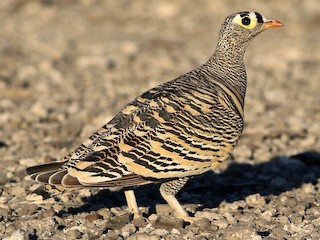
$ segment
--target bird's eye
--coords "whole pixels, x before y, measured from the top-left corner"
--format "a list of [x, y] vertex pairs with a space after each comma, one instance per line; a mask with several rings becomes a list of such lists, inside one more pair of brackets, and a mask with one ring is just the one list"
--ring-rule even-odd
[[257, 25], [257, 21], [253, 16], [247, 15], [241, 16], [240, 14], [235, 17], [234, 22], [241, 26], [242, 27], [246, 28], [247, 29], [252, 29], [256, 27]]
[[243, 18], [242, 19], [242, 24], [246, 26], [250, 25], [251, 19], [249, 17], [245, 17]]

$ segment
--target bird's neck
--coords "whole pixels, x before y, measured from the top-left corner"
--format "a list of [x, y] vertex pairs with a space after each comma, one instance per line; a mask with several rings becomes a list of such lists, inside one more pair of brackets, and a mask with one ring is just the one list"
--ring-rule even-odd
[[231, 87], [237, 90], [244, 100], [246, 89], [246, 74], [243, 57], [248, 43], [241, 44], [230, 41], [219, 41], [216, 49], [214, 53], [205, 65], [209, 68], [214, 77], [213, 79], [216, 79], [230, 88]]

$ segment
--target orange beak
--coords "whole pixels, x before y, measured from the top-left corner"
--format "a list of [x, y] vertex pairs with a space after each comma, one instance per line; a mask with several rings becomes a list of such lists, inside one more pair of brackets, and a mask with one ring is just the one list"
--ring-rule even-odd
[[265, 22], [262, 25], [262, 30], [266, 30], [270, 28], [279, 27], [283, 27], [284, 25], [284, 24], [277, 20], [269, 20]]

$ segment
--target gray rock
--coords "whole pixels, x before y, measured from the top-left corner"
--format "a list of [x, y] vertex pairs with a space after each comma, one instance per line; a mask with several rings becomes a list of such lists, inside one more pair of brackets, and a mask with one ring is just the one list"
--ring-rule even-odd
[[134, 224], [130, 223], [128, 224], [127, 224], [123, 227], [121, 229], [121, 234], [124, 238], [128, 238], [131, 235], [136, 232], [136, 226], [135, 228]]
[[23, 216], [27, 216], [31, 215], [37, 211], [38, 207], [36, 204], [22, 204], [18, 206], [15, 210], [15, 211], [18, 215], [22, 217]]
[[201, 218], [203, 219], [200, 219], [196, 221], [192, 224], [193, 226], [198, 228], [202, 231], [207, 231], [209, 230], [211, 225], [210, 221], [206, 218]]
[[160, 216], [155, 222], [154, 227], [160, 229], [164, 229], [171, 230], [173, 228], [179, 229], [180, 228], [183, 226], [183, 220], [175, 218], [170, 217]]
[[29, 238], [28, 234], [25, 230], [21, 229], [15, 231], [11, 234], [12, 235], [3, 239], [4, 240], [29, 240]]
[[127, 213], [119, 216], [115, 216], [113, 217], [107, 222], [106, 227], [106, 228], [115, 229], [120, 229], [124, 227], [124, 226], [130, 222], [130, 213]]
[[150, 235], [146, 233], [136, 233], [134, 234], [127, 239], [130, 240], [160, 240], [161, 237], [157, 235]]

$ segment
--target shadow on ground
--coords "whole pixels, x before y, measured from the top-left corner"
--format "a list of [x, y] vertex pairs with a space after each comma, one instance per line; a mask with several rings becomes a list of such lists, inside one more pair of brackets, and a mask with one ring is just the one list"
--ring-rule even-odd
[[[177, 196], [178, 200], [183, 204], [200, 204], [203, 206], [199, 210], [206, 208], [212, 208], [216, 207], [223, 201], [231, 202], [244, 199], [248, 196], [252, 194], [258, 193], [263, 196], [278, 195], [283, 192], [298, 188], [305, 183], [309, 183], [316, 184], [320, 176], [320, 153], [313, 151], [307, 151], [296, 155], [288, 157], [283, 156], [274, 158], [267, 162], [254, 165], [246, 164], [232, 163], [224, 172], [217, 174], [211, 172], [192, 178]], [[76, 208], [69, 208], [67, 213], [72, 214], [94, 211], [105, 207], [109, 208], [123, 206], [126, 204], [123, 192], [111, 192], [108, 190], [101, 190], [96, 194], [88, 198], [84, 199], [85, 204]], [[159, 203], [165, 203], [158, 192], [159, 184], [140, 187], [135, 190], [138, 203], [139, 206], [150, 207], [150, 213], [154, 213], [155, 205]]]

